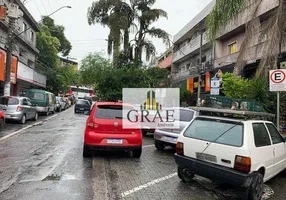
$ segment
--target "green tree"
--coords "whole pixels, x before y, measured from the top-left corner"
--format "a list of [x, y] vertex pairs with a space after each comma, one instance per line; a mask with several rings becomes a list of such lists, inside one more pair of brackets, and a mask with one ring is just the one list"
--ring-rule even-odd
[[51, 18], [47, 16], [43, 16], [42, 19], [42, 24], [48, 27], [49, 31], [51, 35], [51, 36], [55, 37], [59, 40], [60, 44], [59, 48], [59, 52], [62, 53], [63, 56], [68, 56], [72, 48], [72, 46], [71, 44], [66, 37], [64, 32], [65, 30], [64, 26], [59, 25], [55, 25], [54, 20]]
[[247, 98], [247, 92], [249, 88], [249, 81], [248, 79], [244, 79], [240, 76], [236, 76], [232, 73], [224, 73], [222, 77], [223, 81], [222, 90], [223, 88], [223, 93], [224, 93], [226, 97], [243, 99]]
[[122, 32], [124, 37], [124, 45], [125, 51], [129, 51], [129, 29], [133, 22], [133, 13], [131, 8], [129, 4], [128, 4], [122, 0], [99, 0], [92, 3], [92, 6], [88, 8], [88, 21], [89, 25], [98, 23], [105, 27], [105, 26], [109, 27], [110, 31], [108, 38], [108, 53], [111, 54], [113, 50], [113, 62], [116, 67], [119, 65], [120, 47], [121, 44]]
[[239, 56], [235, 68], [235, 74], [238, 75], [245, 64], [245, 57], [253, 39], [255, 37], [253, 33], [261, 32], [259, 37], [259, 41], [262, 41], [264, 37], [266, 40], [263, 47], [258, 47], [264, 50], [264, 55], [261, 60], [259, 70], [259, 74], [264, 74], [268, 71], [268, 67], [273, 68], [275, 67], [275, 63], [279, 54], [281, 50], [280, 45], [285, 42], [283, 38], [285, 36], [286, 22], [286, 14], [285, 16], [286, 8], [286, 2], [283, 0], [277, 0], [278, 6], [273, 9], [270, 14], [267, 15], [267, 19], [263, 24], [263, 26], [257, 26], [257, 24], [260, 24], [260, 18], [256, 17], [258, 13], [260, 7], [264, 1], [262, 0], [217, 0], [215, 6], [210, 14], [207, 18], [207, 25], [208, 33], [209, 37], [213, 40], [218, 36], [219, 32], [237, 16], [237, 14], [247, 7], [249, 10], [249, 17], [246, 23], [245, 28], [245, 37], [243, 42], [240, 48]]
[[167, 12], [161, 9], [152, 8], [156, 1], [154, 0], [139, 0], [135, 1], [131, 1], [132, 8], [135, 14], [135, 18], [138, 22], [139, 29], [135, 36], [134, 52], [135, 50], [134, 60], [137, 65], [141, 64], [143, 52], [145, 52], [146, 56], [146, 60], [150, 61], [150, 58], [156, 54], [156, 49], [152, 42], [146, 38], [149, 36], [155, 38], [162, 39], [165, 44], [169, 46], [169, 34], [165, 31], [159, 28], [152, 26], [153, 23], [157, 21], [162, 17], [166, 18], [168, 17]]

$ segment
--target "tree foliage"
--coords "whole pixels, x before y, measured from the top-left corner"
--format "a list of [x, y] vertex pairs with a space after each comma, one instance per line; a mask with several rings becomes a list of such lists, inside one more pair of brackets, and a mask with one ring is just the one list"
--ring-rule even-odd
[[37, 60], [36, 66], [36, 70], [47, 76], [47, 90], [52, 92], [56, 94], [61, 91], [64, 92], [67, 90], [68, 86], [76, 83], [80, 82], [79, 77], [73, 66], [61, 66], [59, 60], [58, 54], [61, 49], [61, 44], [60, 40], [56, 37], [52, 35], [50, 28], [44, 24], [40, 24], [40, 32], [37, 33], [37, 39], [36, 43], [37, 45], [37, 49], [39, 49], [40, 53]]
[[[97, 23], [109, 27], [110, 31], [108, 38], [108, 46], [107, 50], [110, 55], [113, 51], [113, 60], [114, 66], [120, 66], [122, 63], [122, 58], [126, 59], [125, 63], [130, 61], [135, 62], [138, 67], [142, 61], [142, 54], [145, 53], [147, 61], [151, 60], [149, 59], [156, 54], [156, 48], [147, 38], [148, 36], [162, 39], [165, 44], [169, 43], [169, 34], [165, 31], [161, 29], [150, 26], [161, 17], [167, 17], [167, 13], [164, 10], [151, 8], [156, 1], [154, 0], [131, 0], [127, 2], [123, 0], [99, 0], [92, 3], [91, 7], [88, 8], [88, 21], [89, 25]], [[135, 38], [130, 41], [130, 33], [135, 32]], [[123, 42], [123, 51], [121, 51], [121, 46]]]
[[162, 82], [166, 79], [166, 75], [167, 73], [165, 69], [153, 68], [145, 69], [147, 68], [139, 68], [132, 65], [127, 65], [123, 67], [118, 68], [113, 66], [109, 61], [101, 56], [101, 54], [96, 53], [88, 55], [83, 61], [80, 70], [80, 74], [85, 84], [92, 85], [95, 87], [95, 91], [98, 97], [103, 100], [108, 101], [116, 101], [122, 99], [122, 88], [138, 88], [159, 87]]
[[62, 53], [63, 56], [68, 56], [72, 48], [72, 46], [71, 44], [66, 37], [64, 32], [65, 30], [64, 26], [59, 25], [55, 25], [54, 20], [51, 18], [47, 16], [43, 16], [42, 19], [42, 24], [46, 26], [48, 28], [51, 35], [52, 36], [58, 39], [60, 43], [59, 49], [58, 49], [60, 53]]

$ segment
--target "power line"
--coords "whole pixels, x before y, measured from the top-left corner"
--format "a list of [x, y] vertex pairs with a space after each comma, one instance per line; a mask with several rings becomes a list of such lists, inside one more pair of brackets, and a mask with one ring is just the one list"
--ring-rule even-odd
[[46, 7], [42, 0], [41, 1], [41, 2], [45, 10], [46, 14], [48, 14]]
[[40, 15], [41, 17], [42, 15], [42, 14], [36, 2], [37, 1], [33, 1], [36, 6], [37, 9]]
[[51, 10], [51, 13], [53, 11], [52, 7], [50, 3], [50, 0], [48, 0], [48, 4]]

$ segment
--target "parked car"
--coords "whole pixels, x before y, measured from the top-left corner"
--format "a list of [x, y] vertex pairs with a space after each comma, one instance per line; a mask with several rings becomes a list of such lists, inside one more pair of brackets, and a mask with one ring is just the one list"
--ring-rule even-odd
[[82, 99], [78, 100], [76, 104], [75, 103], [75, 107], [74, 109], [75, 113], [83, 112], [87, 112], [89, 113], [91, 109], [91, 107], [90, 103], [86, 100], [80, 100]]
[[179, 110], [180, 114], [180, 118], [175, 120], [179, 121], [180, 125], [180, 128], [178, 129], [161, 129], [157, 128], [154, 133], [155, 145], [155, 146], [158, 150], [162, 150], [167, 146], [175, 147], [177, 142], [177, 139], [182, 130], [192, 121], [194, 117], [198, 116], [199, 113], [197, 111], [187, 108], [180, 108], [176, 107], [178, 108], [169, 108], [173, 110], [174, 109], [177, 113]]
[[26, 120], [32, 119], [36, 121], [38, 119], [38, 115], [36, 107], [32, 103], [29, 98], [25, 97], [7, 96], [3, 96], [1, 97], [0, 98], [0, 109], [4, 112], [6, 120], [14, 120], [20, 122], [21, 124], [25, 124]]
[[51, 113], [53, 113], [53, 115], [56, 111], [56, 99], [55, 95], [49, 92], [42, 90], [35, 89], [31, 89], [26, 92], [26, 97], [30, 98], [32, 103], [36, 105], [37, 111], [38, 113], [42, 113], [46, 115], [47, 116]]
[[93, 102], [92, 97], [86, 96], [85, 95], [84, 100], [88, 100], [91, 105], [93, 104]]
[[[238, 187], [246, 188], [248, 199], [261, 199], [263, 191], [263, 183], [269, 180], [284, 170], [286, 166], [286, 149], [285, 140], [280, 134], [273, 123], [269, 121], [253, 119], [244, 119], [248, 115], [252, 115], [256, 118], [267, 114], [243, 111], [241, 112], [232, 110], [225, 113], [228, 117], [202, 116], [196, 117], [184, 131], [179, 136], [177, 141], [175, 159], [178, 166], [178, 174], [179, 178], [186, 182], [191, 181], [195, 175], [203, 176], [212, 180], [232, 185]], [[230, 118], [230, 112], [234, 116], [239, 114], [244, 118], [236, 119]]]
[[136, 128], [123, 129], [123, 124], [126, 119], [122, 119], [123, 104], [116, 102], [97, 102], [93, 107], [90, 115], [87, 120], [86, 125], [84, 136], [83, 157], [87, 157], [91, 156], [91, 152], [94, 151], [106, 150], [109, 151], [113, 150], [118, 151], [126, 151], [133, 152], [133, 156], [137, 158], [141, 157], [142, 149], [142, 135], [140, 126]]
[[63, 111], [61, 110], [66, 110], [67, 106], [67, 102], [61, 97], [56, 97], [56, 110], [59, 112]]
[[5, 126], [5, 113], [2, 111], [0, 111], [0, 132], [3, 131], [3, 130]]

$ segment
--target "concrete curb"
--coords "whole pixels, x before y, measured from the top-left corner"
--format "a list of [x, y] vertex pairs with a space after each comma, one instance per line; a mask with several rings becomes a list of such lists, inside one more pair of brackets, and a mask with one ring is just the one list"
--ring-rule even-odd
[[14, 136], [15, 136], [21, 132], [22, 132], [35, 126], [39, 125], [52, 119], [60, 115], [61, 114], [66, 112], [70, 110], [71, 109], [68, 109], [60, 113], [55, 114], [52, 116], [41, 121], [35, 122], [35, 123], [22, 128], [23, 129], [20, 129], [3, 137], [1, 139], [0, 137], [0, 142], [2, 142], [9, 138], [13, 137]]

